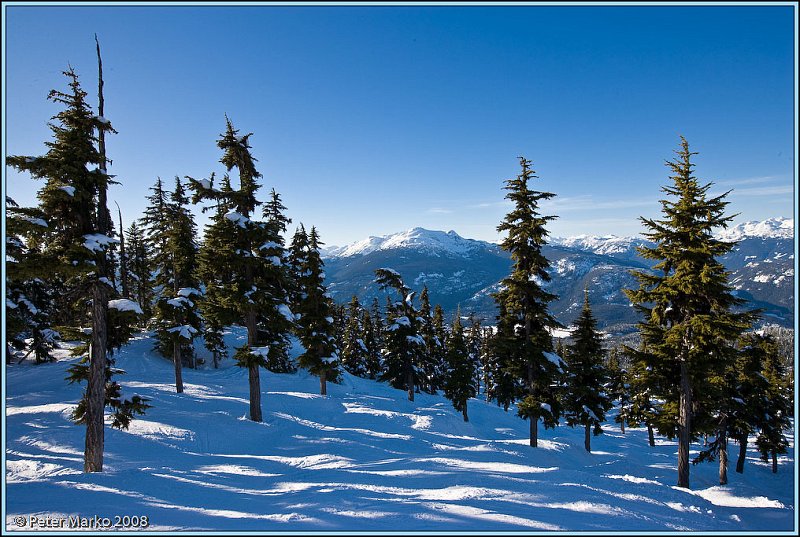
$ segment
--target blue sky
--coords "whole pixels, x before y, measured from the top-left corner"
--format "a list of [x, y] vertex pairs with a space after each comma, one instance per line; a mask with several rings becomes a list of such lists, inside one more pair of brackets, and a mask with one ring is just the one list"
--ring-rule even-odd
[[[263, 179], [262, 198], [273, 187], [281, 194], [294, 224], [316, 225], [325, 244], [338, 245], [419, 226], [491, 241], [499, 239], [496, 228], [505, 213], [503, 181], [519, 173], [518, 155], [531, 159], [539, 176], [532, 187], [558, 194], [542, 211], [560, 217], [548, 227], [552, 236], [640, 233], [639, 216], [658, 216], [661, 185], [669, 184], [665, 160], [672, 158], [682, 133], [691, 144], [700, 180], [716, 182], [715, 192], [733, 188], [729, 209], [742, 221], [794, 215], [794, 14], [792, 6], [601, 6], [213, 6], [13, 6], [5, 5], [5, 140], [7, 154], [42, 154], [50, 133], [46, 123], [59, 109], [45, 98], [50, 89], [67, 87], [61, 72], [71, 63], [95, 103], [97, 69], [93, 37], [97, 32], [103, 49], [106, 114], [119, 133], [107, 141], [111, 170], [123, 184], [110, 189], [111, 209], [118, 201], [127, 225], [145, 209], [145, 197], [158, 175], [171, 186], [175, 175], [202, 178], [223, 171], [216, 142], [227, 114], [243, 133], [254, 132], [251, 142]], [[6, 169], [6, 192], [22, 204], [33, 204], [40, 183]]]

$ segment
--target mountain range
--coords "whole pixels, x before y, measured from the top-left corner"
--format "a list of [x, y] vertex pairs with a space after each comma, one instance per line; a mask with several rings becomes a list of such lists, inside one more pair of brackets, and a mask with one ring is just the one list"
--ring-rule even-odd
[[[375, 269], [387, 267], [399, 272], [408, 286], [417, 291], [427, 285], [432, 304], [441, 304], [449, 318], [459, 306], [463, 315], [474, 314], [490, 324], [494, 322], [497, 311], [492, 294], [499, 289], [501, 280], [508, 275], [512, 264], [510, 257], [498, 244], [460, 237], [455, 231], [446, 232], [416, 228], [381, 237], [371, 237], [347, 246], [328, 248], [322, 252], [326, 267], [326, 280], [330, 295], [339, 303], [347, 303], [355, 294], [363, 304], [370, 304], [377, 296], [383, 308], [386, 296], [374, 282]], [[637, 248], [651, 244], [642, 237], [595, 236], [582, 235], [568, 238], [551, 238], [542, 251], [550, 262], [551, 282], [542, 282], [548, 291], [558, 296], [549, 309], [564, 326], [570, 326], [578, 315], [583, 302], [583, 291], [586, 287], [599, 328], [611, 334], [625, 334], [634, 331], [638, 316], [622, 290], [639, 286], [631, 270], [651, 270], [653, 263], [639, 255]], [[764, 221], [743, 223], [722, 231], [717, 238], [739, 243], [721, 260], [730, 274], [730, 281], [737, 295], [747, 301], [747, 306], [763, 309], [762, 318], [765, 323], [793, 326], [794, 252], [794, 220], [789, 218], [772, 218]]]

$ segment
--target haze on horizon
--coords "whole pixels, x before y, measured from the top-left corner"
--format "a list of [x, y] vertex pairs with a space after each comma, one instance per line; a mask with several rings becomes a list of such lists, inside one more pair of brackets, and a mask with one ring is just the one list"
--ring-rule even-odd
[[[739, 214], [734, 223], [795, 215], [794, 9], [786, 5], [466, 6], [47, 6], [5, 4], [5, 154], [42, 154], [51, 135], [46, 123], [60, 108], [45, 99], [49, 90], [67, 87], [62, 72], [69, 64], [76, 69], [93, 105], [96, 99], [95, 32], [103, 48], [106, 114], [118, 132], [107, 140], [112, 172], [122, 184], [109, 190], [109, 208], [119, 202], [126, 226], [145, 209], [145, 197], [159, 175], [170, 189], [176, 175], [203, 178], [224, 172], [216, 142], [227, 114], [242, 133], [254, 132], [251, 142], [263, 179], [262, 200], [273, 186], [281, 195], [294, 225], [316, 226], [326, 244], [340, 246], [417, 227], [455, 232], [464, 237], [497, 242], [496, 227], [508, 209], [502, 182], [519, 172], [518, 155], [530, 158], [539, 178], [531, 187], [557, 194], [541, 211], [559, 217], [548, 226], [551, 236], [639, 234], [639, 216], [658, 217], [669, 170], [664, 165], [685, 135], [696, 155], [696, 174], [702, 182], [715, 182], [713, 194], [731, 190], [729, 214]], [[42, 184], [5, 167], [4, 190], [20, 204], [32, 205]], [[201, 229], [207, 219], [195, 209]]]

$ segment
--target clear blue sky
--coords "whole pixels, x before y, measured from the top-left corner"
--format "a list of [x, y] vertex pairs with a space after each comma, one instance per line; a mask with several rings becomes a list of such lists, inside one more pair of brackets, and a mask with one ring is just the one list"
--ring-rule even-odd
[[[552, 236], [640, 233], [638, 216], [658, 216], [660, 187], [669, 182], [665, 165], [684, 134], [696, 152], [697, 177], [734, 190], [729, 208], [743, 221], [794, 215], [794, 14], [792, 6], [356, 6], [146, 6], [25, 7], [5, 5], [5, 134], [7, 154], [41, 154], [50, 135], [47, 123], [59, 108], [45, 99], [49, 90], [67, 88], [62, 72], [71, 63], [95, 104], [97, 70], [93, 36], [97, 32], [103, 49], [106, 115], [120, 133], [107, 141], [111, 170], [123, 184], [110, 189], [110, 200], [120, 203], [126, 223], [141, 215], [149, 189], [159, 175], [171, 186], [175, 175], [200, 178], [223, 171], [216, 142], [227, 114], [243, 133], [254, 132], [251, 142], [263, 179], [262, 198], [274, 187], [281, 195], [295, 224], [316, 225], [328, 246], [420, 226], [492, 241], [500, 238], [495, 229], [505, 214], [503, 181], [519, 173], [518, 154], [531, 159], [540, 178], [532, 186], [558, 194], [543, 210], [560, 217], [549, 227]], [[40, 183], [6, 169], [7, 192], [21, 204], [33, 204]]]

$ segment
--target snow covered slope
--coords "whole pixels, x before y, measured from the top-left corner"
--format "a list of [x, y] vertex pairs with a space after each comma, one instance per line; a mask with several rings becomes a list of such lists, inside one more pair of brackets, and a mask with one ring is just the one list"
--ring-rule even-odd
[[403, 232], [380, 237], [371, 236], [363, 240], [342, 248], [327, 249], [326, 255], [332, 257], [350, 257], [358, 255], [364, 255], [381, 250], [389, 250], [411, 248], [434, 255], [442, 255], [452, 257], [464, 257], [482, 247], [484, 242], [463, 238], [454, 231], [445, 232], [441, 231], [432, 231], [417, 227]]
[[[540, 432], [540, 448], [529, 448], [526, 422], [494, 405], [472, 399], [467, 424], [443, 397], [419, 394], [413, 403], [388, 385], [345, 375], [342, 385], [329, 385], [327, 396], [318, 396], [318, 380], [303, 372], [294, 375], [262, 373], [263, 424], [247, 420], [247, 373], [226, 360], [221, 369], [184, 370], [185, 394], [174, 394], [172, 365], [151, 354], [152, 340], [142, 335], [119, 353], [118, 365], [128, 372], [119, 379], [127, 396], [137, 393], [151, 399], [152, 408], [127, 431], [107, 430], [104, 473], [82, 474], [84, 428], [68, 421], [82, 389], [63, 380], [72, 358], [52, 364], [7, 367], [6, 530], [30, 530], [30, 516], [82, 517], [147, 516], [150, 531], [446, 531], [450, 532], [553, 531], [791, 531], [794, 523], [793, 488], [794, 456], [780, 457], [777, 475], [750, 450], [744, 475], [730, 471], [730, 484], [717, 486], [717, 465], [705, 464], [691, 467], [691, 491], [675, 488], [676, 443], [660, 438], [656, 447], [648, 448], [645, 430], [606, 426], [606, 434], [592, 438], [593, 453], [583, 450], [583, 432], [563, 426]], [[237, 329], [227, 335], [228, 344], [242, 344], [245, 334]]]

